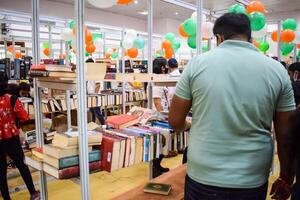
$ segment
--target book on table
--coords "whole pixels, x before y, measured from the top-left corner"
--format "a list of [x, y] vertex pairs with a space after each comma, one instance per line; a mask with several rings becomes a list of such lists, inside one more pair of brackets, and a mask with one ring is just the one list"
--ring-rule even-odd
[[[44, 154], [46, 154], [54, 158], [59, 159], [63, 158], [68, 157], [79, 155], [79, 148], [62, 148], [55, 146], [51, 144], [47, 145], [44, 145], [43, 150], [44, 150]], [[88, 149], [90, 153], [92, 151], [92, 147], [90, 145]]]
[[107, 122], [107, 124], [112, 126], [117, 129], [121, 129], [126, 128], [128, 127], [136, 124], [139, 123], [139, 117], [137, 116], [135, 116], [123, 114], [121, 115], [120, 115], [108, 117]]
[[[44, 156], [43, 161], [48, 164], [56, 168], [57, 169], [61, 169], [70, 167], [74, 166], [79, 165], [79, 157], [78, 155], [69, 157], [66, 157], [58, 159], [50, 156], [46, 154], [44, 154]], [[89, 153], [89, 162], [92, 162], [101, 160], [100, 151], [101, 150], [93, 150], [93, 151]]]
[[147, 183], [144, 188], [144, 192], [149, 193], [164, 195], [169, 195], [170, 192], [172, 188], [172, 186], [168, 184], [155, 183], [151, 182], [149, 183]]
[[[57, 179], [67, 179], [79, 176], [80, 174], [80, 170], [78, 165], [67, 168], [61, 169], [57, 169], [54, 167], [50, 165], [45, 163], [43, 169], [46, 173], [56, 178]], [[100, 170], [101, 166], [101, 161], [94, 161], [96, 162], [91, 162], [89, 163], [89, 167], [90, 173], [94, 171], [96, 171]]]

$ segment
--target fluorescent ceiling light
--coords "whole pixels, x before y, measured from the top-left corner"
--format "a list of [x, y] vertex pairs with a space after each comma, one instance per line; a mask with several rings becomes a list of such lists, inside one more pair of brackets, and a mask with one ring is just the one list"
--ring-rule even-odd
[[177, 12], [175, 12], [175, 15], [179, 15], [179, 13]]
[[138, 12], [138, 14], [144, 15], [148, 15], [148, 11], [141, 11], [143, 12]]
[[135, 0], [134, 3], [134, 4], [138, 4], [138, 0]]

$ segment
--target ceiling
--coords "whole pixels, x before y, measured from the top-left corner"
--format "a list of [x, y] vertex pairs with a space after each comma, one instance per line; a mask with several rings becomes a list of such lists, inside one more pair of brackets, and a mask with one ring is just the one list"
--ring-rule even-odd
[[[187, 18], [191, 15], [193, 11], [165, 2], [161, 0], [154, 0], [154, 19], [163, 18], [167, 18], [176, 19], [181, 21]], [[142, 15], [137, 12], [147, 11], [147, 0], [138, 0], [138, 4], [133, 3], [129, 5], [117, 5], [112, 7], [104, 10], [106, 11], [138, 18], [146, 19], [147, 17], [146, 15]], [[278, 12], [285, 12], [300, 11], [300, 0], [261, 0], [264, 4], [268, 12], [268, 14], [272, 14]], [[249, 0], [203, 0], [203, 7], [208, 10], [218, 13], [222, 13], [226, 12], [228, 8], [232, 5], [236, 3], [246, 3], [251, 1]], [[62, 2], [64, 3], [73, 4], [75, 0], [47, 0], [50, 1]], [[184, 0], [185, 2], [190, 3], [196, 5], [197, 0]], [[86, 7], [91, 8], [95, 8], [90, 4], [86, 2]]]

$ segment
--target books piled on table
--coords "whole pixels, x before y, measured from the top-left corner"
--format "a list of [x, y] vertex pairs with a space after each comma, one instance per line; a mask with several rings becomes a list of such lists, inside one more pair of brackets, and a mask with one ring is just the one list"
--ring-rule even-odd
[[33, 65], [30, 70], [29, 75], [32, 77], [55, 77], [62, 78], [60, 77], [71, 78], [75, 78], [76, 76], [77, 75], [73, 72], [72, 71], [70, 66], [62, 65]]
[[[75, 129], [74, 131], [63, 133], [55, 133], [53, 139], [52, 144], [45, 145], [43, 149], [43, 153], [44, 171], [50, 175], [58, 179], [66, 179], [79, 176], [79, 158], [78, 137], [78, 133]], [[100, 146], [102, 141], [102, 133], [98, 131], [94, 130], [88, 132], [89, 156], [89, 164], [90, 172], [100, 170], [101, 162]]]
[[106, 121], [107, 125], [111, 126], [117, 129], [121, 129], [126, 128], [128, 127], [136, 124], [139, 123], [139, 117], [135, 115], [121, 114], [123, 115], [110, 116]]

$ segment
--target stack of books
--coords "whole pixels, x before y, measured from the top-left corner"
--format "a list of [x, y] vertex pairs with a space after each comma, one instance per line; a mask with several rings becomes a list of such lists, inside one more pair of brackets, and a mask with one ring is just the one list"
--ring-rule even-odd
[[[66, 179], [75, 177], [79, 176], [79, 158], [78, 137], [78, 133], [76, 129], [72, 131], [63, 133], [54, 133], [53, 138], [52, 144], [48, 144], [44, 145], [43, 149], [34, 149], [32, 152], [33, 155], [43, 160], [43, 168], [46, 173], [58, 179]], [[98, 171], [101, 167], [101, 160], [100, 147], [102, 140], [102, 132], [95, 130], [88, 132], [89, 156], [89, 164], [90, 172]]]

